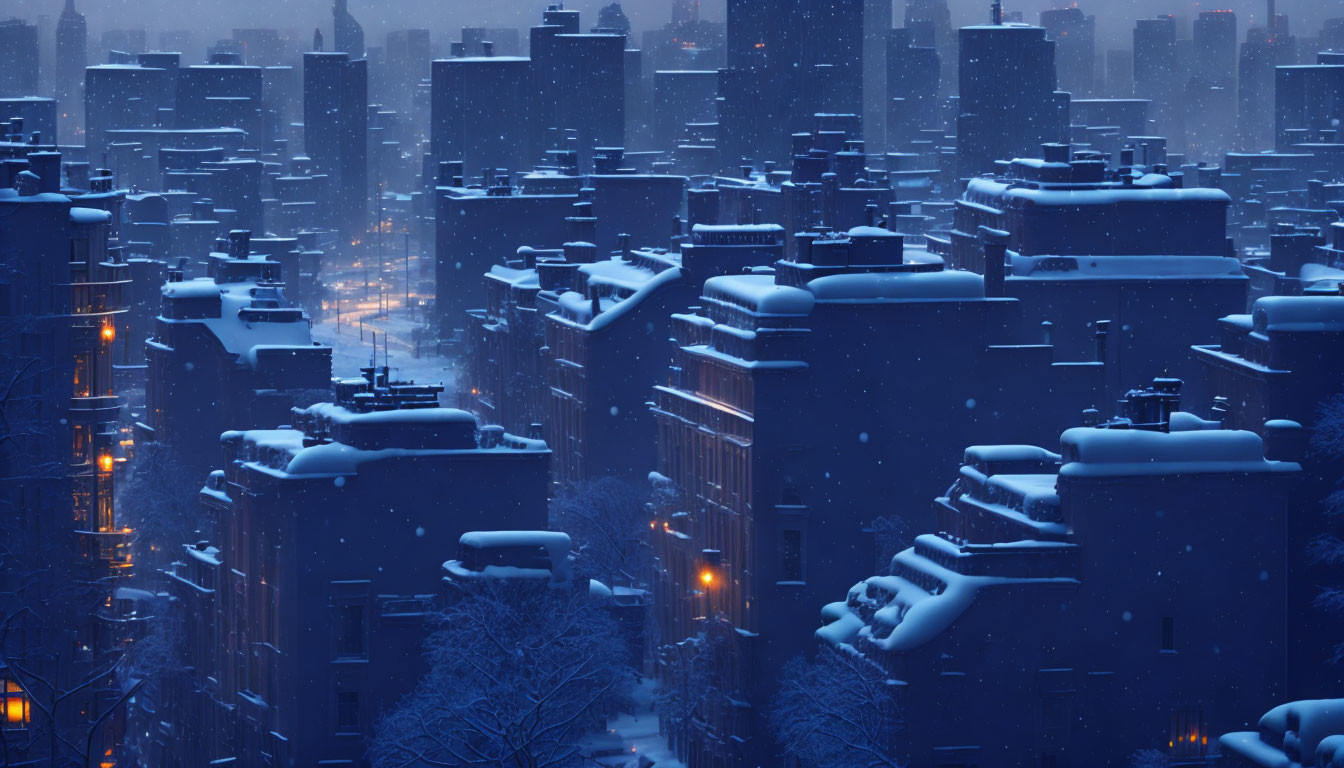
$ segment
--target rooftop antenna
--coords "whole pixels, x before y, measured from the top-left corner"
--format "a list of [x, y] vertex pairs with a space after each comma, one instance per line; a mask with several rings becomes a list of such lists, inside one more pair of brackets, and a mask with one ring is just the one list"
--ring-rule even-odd
[[[995, 0], [992, 4], [992, 25], [999, 26], [1003, 24], [1002, 4], [1000, 0]], [[1272, 6], [1273, 0], [1269, 0]]]

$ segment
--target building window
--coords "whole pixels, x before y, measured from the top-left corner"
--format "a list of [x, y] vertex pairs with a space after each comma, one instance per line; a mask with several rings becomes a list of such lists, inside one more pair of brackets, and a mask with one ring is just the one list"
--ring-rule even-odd
[[3, 691], [3, 706], [4, 716], [3, 725], [5, 730], [19, 730], [27, 728], [30, 721], [30, 704], [20, 685], [15, 680], [5, 680]]
[[1174, 756], [1178, 758], [1199, 758], [1204, 756], [1208, 742], [1206, 726], [1201, 709], [1181, 709], [1172, 712], [1172, 735], [1169, 744]]
[[335, 654], [337, 658], [366, 658], [365, 627], [365, 607], [361, 604], [345, 604], [336, 606], [336, 620], [333, 628], [336, 633]]
[[781, 581], [792, 582], [800, 582], [804, 580], [803, 571], [802, 531], [794, 529], [787, 529], [780, 532]]
[[1161, 627], [1161, 650], [1164, 652], [1175, 652], [1174, 637], [1174, 617], [1163, 617]]
[[337, 705], [336, 710], [337, 720], [336, 729], [337, 733], [358, 733], [360, 729], [359, 718], [359, 696], [357, 691], [339, 691], [337, 695]]

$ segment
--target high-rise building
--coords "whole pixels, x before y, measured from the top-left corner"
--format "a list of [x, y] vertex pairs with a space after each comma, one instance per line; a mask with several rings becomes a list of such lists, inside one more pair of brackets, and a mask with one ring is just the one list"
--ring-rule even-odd
[[1067, 140], [1069, 95], [1056, 90], [1055, 44], [1041, 27], [998, 23], [989, 25], [965, 27], [960, 30], [960, 81], [957, 126], [957, 175], [963, 179], [994, 170], [995, 161], [1034, 156], [1042, 143]]
[[369, 197], [367, 157], [368, 113], [368, 79], [367, 60], [355, 59], [343, 52], [310, 52], [304, 54], [304, 151], [312, 159], [316, 171], [334, 179], [335, 200], [338, 213], [338, 229], [349, 239], [361, 238], [367, 227]]
[[939, 93], [942, 64], [936, 47], [914, 45], [910, 28], [890, 30], [886, 59], [888, 71], [886, 83], [889, 114], [887, 120], [887, 145], [888, 150], [907, 151], [910, 143], [920, 137], [922, 130], [942, 127], [939, 106]]
[[1173, 125], [1177, 96], [1181, 91], [1181, 86], [1178, 82], [1176, 31], [1176, 23], [1174, 17], [1168, 15], [1150, 19], [1138, 19], [1133, 32], [1133, 67], [1134, 93], [1136, 97], [1149, 99], [1153, 102], [1151, 116], [1155, 123], [1156, 135], [1170, 135]]
[[1259, 152], [1272, 148], [1275, 140], [1275, 113], [1266, 107], [1274, 101], [1275, 67], [1296, 64], [1297, 39], [1289, 34], [1286, 17], [1275, 17], [1273, 27], [1253, 27], [1247, 30], [1246, 40], [1241, 47], [1238, 62], [1238, 148], [1247, 152]]
[[39, 84], [39, 56], [38, 29], [36, 25], [30, 25], [19, 19], [0, 20], [0, 60], [6, 62], [0, 68], [0, 97], [14, 97], [37, 96]]
[[84, 110], [83, 90], [87, 57], [87, 24], [84, 16], [75, 9], [74, 0], [67, 0], [56, 27], [55, 94], [60, 112], [62, 131], [61, 141], [71, 141], [82, 134]]
[[362, 59], [365, 55], [364, 29], [348, 10], [348, 0], [333, 0], [333, 18], [334, 40], [333, 52], [347, 54], [350, 60]]
[[548, 150], [577, 150], [582, 167], [587, 167], [597, 147], [625, 147], [625, 35], [580, 32], [578, 11], [552, 9], [543, 14], [543, 24], [530, 28], [530, 54], [533, 86], [532, 111], [524, 120], [532, 132], [531, 153], [535, 159]]
[[1201, 11], [1193, 26], [1193, 47], [1192, 76], [1203, 79], [1209, 83], [1231, 88], [1235, 85], [1237, 70], [1237, 17], [1232, 10]]
[[[783, 5], [763, 0], [730, 0], [727, 9], [727, 47], [726, 70], [722, 75], [722, 164], [733, 167], [746, 158], [754, 161], [783, 160], [788, 154], [788, 134], [809, 129], [817, 112], [863, 115], [865, 83], [874, 88], [877, 82], [864, 76], [865, 61], [876, 58], [880, 42], [875, 32], [871, 41], [865, 32], [867, 13], [881, 17], [881, 5], [860, 0], [811, 0]], [[870, 33], [879, 23], [875, 21], [867, 27]]]
[[1087, 15], [1076, 6], [1071, 8], [1043, 10], [1040, 15], [1040, 26], [1046, 30], [1047, 37], [1055, 43], [1055, 59], [1058, 89], [1071, 93], [1072, 98], [1084, 98], [1092, 94], [1094, 87], [1094, 73], [1096, 61], [1095, 36], [1095, 17]]

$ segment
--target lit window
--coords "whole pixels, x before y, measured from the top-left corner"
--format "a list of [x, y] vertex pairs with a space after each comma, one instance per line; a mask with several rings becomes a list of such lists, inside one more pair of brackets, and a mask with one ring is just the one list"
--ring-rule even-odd
[[15, 681], [7, 679], [4, 683], [3, 699], [4, 709], [4, 725], [6, 730], [16, 730], [26, 728], [30, 721], [30, 704], [20, 685]]

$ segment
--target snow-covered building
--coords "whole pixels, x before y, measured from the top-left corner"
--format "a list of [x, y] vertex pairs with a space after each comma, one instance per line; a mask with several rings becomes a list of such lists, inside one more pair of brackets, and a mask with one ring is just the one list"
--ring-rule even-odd
[[[760, 704], [768, 698], [775, 670], [806, 641], [795, 631], [801, 616], [850, 584], [850, 576], [835, 563], [872, 563], [874, 518], [890, 514], [918, 526], [917, 510], [943, 490], [967, 441], [1025, 435], [1047, 440], [1099, 402], [1102, 365], [1056, 361], [1052, 346], [1020, 343], [1016, 333], [1018, 301], [992, 295], [981, 275], [944, 269], [941, 260], [884, 228], [858, 227], [841, 236], [800, 236], [799, 257], [750, 274], [725, 275], [705, 281], [699, 308], [674, 316], [675, 355], [666, 384], [655, 387], [653, 411], [657, 424], [657, 471], [675, 492], [675, 501], [652, 521], [659, 564], [654, 587], [665, 644], [696, 635], [702, 617], [718, 612], [759, 646], [750, 655], [756, 688], [732, 694], [748, 704], [722, 722], [708, 723], [686, 749], [686, 759], [769, 760]], [[1024, 404], [1050, 402], [1050, 409], [1024, 408]]]
[[[675, 219], [684, 213], [686, 178], [682, 176], [618, 172], [622, 149], [610, 149], [608, 161], [618, 165], [611, 172], [577, 176], [577, 158], [566, 152], [561, 171], [541, 170], [522, 175], [516, 187], [508, 175], [484, 178], [484, 184], [464, 186], [460, 162], [446, 163], [456, 171], [436, 187], [436, 308], [444, 334], [470, 325], [466, 312], [484, 306], [480, 276], [521, 245], [555, 248], [571, 237], [574, 218], [586, 220], [589, 232], [582, 240], [593, 243], [601, 254], [618, 249], [621, 234], [637, 246], [657, 246], [671, 239]], [[501, 239], [500, 232], [510, 233], [508, 238]]]
[[1168, 376], [1184, 379], [1192, 401], [1202, 402], [1200, 375], [1187, 353], [1188, 346], [1215, 338], [1217, 317], [1245, 310], [1248, 283], [1225, 235], [1229, 195], [1218, 189], [1182, 187], [1164, 165], [1133, 165], [1133, 151], [1124, 151], [1124, 164], [1113, 172], [1094, 152], [1073, 152], [1069, 145], [1044, 145], [1044, 159], [1017, 159], [999, 165], [998, 176], [972, 179], [956, 204], [955, 227], [947, 240], [936, 239], [930, 247], [947, 257], [949, 265], [985, 274], [988, 267], [979, 244], [980, 226], [1008, 232], [1008, 250], [1004, 260], [1004, 294], [1021, 300], [1023, 331], [1039, 338], [1046, 335], [1064, 354], [1075, 357], [1090, 352], [1104, 336], [1108, 395], [1118, 398], [1132, 380]]
[[1157, 750], [1177, 764], [1201, 764], [1216, 751], [1217, 734], [1245, 727], [1247, 708], [1283, 695], [1286, 673], [1285, 625], [1300, 620], [1286, 612], [1285, 525], [1292, 512], [1289, 490], [1300, 470], [1296, 463], [1269, 460], [1261, 437], [1178, 411], [1173, 383], [1159, 380], [1152, 389], [1131, 393], [1123, 419], [1062, 432], [1059, 453], [1029, 445], [972, 445], [950, 490], [936, 501], [937, 525], [892, 559], [888, 571], [855, 584], [844, 601], [826, 606], [818, 640], [861, 655], [901, 683], [901, 706], [911, 768], [957, 765], [1121, 766], [1139, 749]]
[[450, 597], [471, 592], [481, 582], [502, 582], [520, 585], [535, 584], [538, 588], [568, 590], [575, 588], [571, 550], [572, 543], [569, 535], [562, 532], [539, 530], [490, 530], [465, 532], [458, 541], [458, 557], [443, 564], [443, 584]]
[[189, 652], [189, 673], [163, 697], [164, 724], [155, 737], [169, 759], [189, 764], [231, 759], [242, 765], [327, 765], [360, 763], [378, 715], [407, 693], [422, 674], [421, 650], [426, 618], [440, 592], [440, 565], [465, 532], [493, 527], [534, 530], [545, 528], [549, 451], [541, 441], [512, 437], [498, 427], [479, 427], [469, 412], [437, 407], [438, 388], [390, 383], [385, 369], [366, 369], [364, 378], [339, 381], [336, 401], [292, 410], [286, 427], [229, 432], [222, 436], [222, 469], [211, 473], [199, 495], [216, 533], [212, 541], [186, 545], [171, 574]]
[[1289, 614], [1312, 619], [1293, 623], [1288, 628], [1290, 683], [1287, 696], [1300, 699], [1327, 696], [1344, 684], [1344, 671], [1327, 662], [1334, 656], [1337, 639], [1344, 631], [1344, 620], [1316, 606], [1317, 585], [1330, 583], [1336, 576], [1331, 562], [1307, 556], [1314, 540], [1335, 527], [1325, 499], [1338, 488], [1339, 468], [1330, 456], [1307, 448], [1309, 436], [1321, 426], [1321, 406], [1344, 389], [1344, 295], [1268, 296], [1255, 301], [1250, 314], [1234, 314], [1220, 319], [1220, 344], [1194, 346], [1194, 359], [1204, 367], [1206, 391], [1217, 398], [1214, 406], [1229, 427], [1257, 432], [1268, 442], [1273, 453], [1303, 463], [1303, 478], [1294, 491], [1297, 513], [1286, 521], [1290, 589], [1287, 595]]
[[[97, 674], [122, 653], [130, 637], [106, 612], [89, 610], [91, 605], [111, 604], [113, 590], [130, 571], [129, 530], [115, 508], [114, 485], [122, 460], [117, 429], [123, 400], [113, 377], [114, 344], [123, 327], [128, 268], [113, 238], [117, 220], [106, 208], [117, 209], [124, 192], [112, 190], [110, 178], [99, 177], [85, 194], [60, 194], [60, 155], [37, 146], [0, 142], [0, 321], [0, 375], [5, 383], [0, 453], [0, 533], [7, 561], [0, 573], [0, 591], [8, 602], [5, 659], [0, 665], [0, 686], [7, 706], [4, 724], [10, 760], [55, 761], [38, 729], [48, 727], [11, 666], [22, 666], [25, 686], [38, 681], [88, 677], [95, 684], [73, 691], [62, 705], [92, 712], [117, 693], [108, 677]], [[88, 738], [99, 753], [119, 747], [121, 727], [115, 722]], [[52, 652], [57, 647], [78, 649], [66, 657]], [[125, 756], [118, 748], [113, 761]]]
[[1223, 756], [1218, 765], [1230, 768], [1337, 768], [1344, 765], [1344, 699], [1322, 699], [1293, 701], [1273, 708], [1258, 721], [1257, 730], [1226, 733], [1218, 739]]
[[171, 443], [188, 466], [202, 472], [215, 461], [217, 436], [227, 429], [260, 427], [287, 422], [290, 407], [326, 398], [331, 376], [330, 348], [312, 341], [309, 321], [303, 309], [286, 300], [279, 263], [263, 255], [251, 255], [249, 232], [233, 231], [225, 249], [208, 255], [208, 277], [182, 281], [178, 272], [162, 288], [162, 311], [155, 320], [154, 335], [145, 341], [147, 364], [147, 413], [136, 429], [140, 437]]
[[626, 250], [610, 259], [584, 259], [580, 254], [594, 249], [573, 243], [566, 250], [578, 263], [564, 289], [553, 294], [557, 309], [546, 316], [546, 343], [550, 353], [550, 385], [552, 410], [545, 434], [552, 445], [562, 447], [554, 468], [556, 481], [561, 483], [608, 475], [644, 478], [655, 460], [655, 431], [646, 411], [649, 387], [665, 379], [670, 359], [665, 343], [677, 313], [690, 308], [705, 280], [769, 264], [781, 257], [783, 229], [777, 225], [695, 225], [691, 241], [683, 244], [678, 254], [656, 249]]

